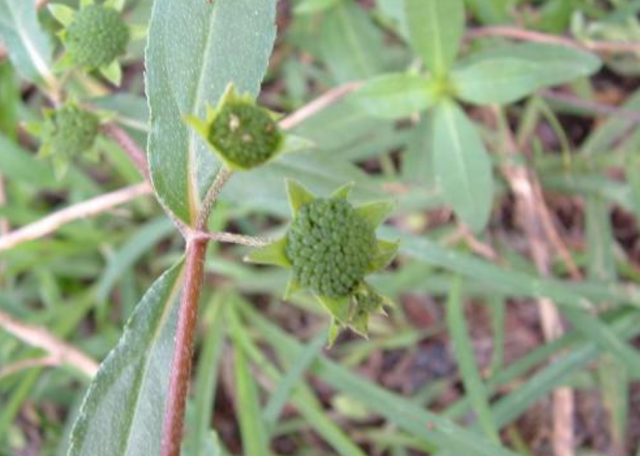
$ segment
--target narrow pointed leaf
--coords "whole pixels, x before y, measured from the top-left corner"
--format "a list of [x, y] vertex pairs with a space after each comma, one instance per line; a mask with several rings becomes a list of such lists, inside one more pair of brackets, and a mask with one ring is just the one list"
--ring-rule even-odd
[[267, 434], [264, 421], [262, 420], [261, 408], [259, 401], [258, 389], [253, 376], [250, 371], [243, 351], [239, 349], [235, 351], [235, 372], [238, 410], [240, 428], [242, 439], [244, 455], [249, 456], [268, 456], [271, 454], [269, 450]]
[[163, 205], [189, 226], [195, 223], [202, 198], [211, 184], [220, 164], [202, 139], [182, 120], [186, 114], [204, 118], [207, 104], [215, 106], [229, 84], [233, 83], [240, 93], [258, 94], [275, 38], [275, 12], [276, 0], [217, 0], [212, 3], [204, 1], [178, 2], [174, 0], [155, 0], [149, 30], [146, 57], [147, 93], [151, 115], [151, 133], [149, 139], [149, 165], [156, 192]]
[[298, 210], [303, 206], [311, 202], [315, 199], [315, 196], [309, 192], [309, 191], [296, 181], [289, 179], [291, 180], [287, 180], [287, 191], [289, 202], [293, 215], [297, 214]]
[[462, 282], [459, 276], [455, 276], [451, 287], [446, 309], [447, 321], [452, 340], [454, 352], [460, 371], [466, 393], [469, 397], [477, 420], [485, 433], [490, 440], [496, 443], [500, 442], [497, 427], [489, 403], [487, 391], [478, 369], [474, 356], [472, 342], [469, 336], [469, 330], [467, 326], [462, 298]]
[[175, 343], [174, 339], [183, 267], [182, 261], [161, 276], [148, 290], [127, 324], [119, 344], [103, 362], [87, 393], [72, 432], [68, 456], [125, 456], [147, 454], [159, 454], [163, 416]]
[[33, 81], [43, 80], [49, 83], [54, 82], [50, 67], [51, 63], [52, 47], [49, 39], [38, 23], [34, 1], [16, 0], [0, 0], [0, 38], [7, 47], [11, 61], [20, 75], [26, 79]]
[[474, 56], [469, 64], [454, 72], [452, 76], [454, 85], [460, 98], [471, 103], [482, 104], [496, 103], [501, 104], [511, 103], [531, 94], [540, 88], [558, 85], [572, 81], [578, 78], [591, 75], [601, 67], [601, 62], [597, 56], [586, 51], [563, 46], [529, 43], [509, 45]]
[[425, 62], [430, 71], [437, 77], [444, 76], [450, 69], [458, 53], [465, 23], [463, 0], [404, 0], [409, 27], [411, 44], [417, 53]]
[[427, 80], [424, 76], [405, 74], [390, 74], [377, 77], [365, 83], [355, 94], [356, 99], [364, 111], [373, 116], [388, 119], [396, 119], [408, 117], [415, 113], [426, 110], [432, 104], [433, 100], [427, 84]]
[[439, 105], [435, 111], [433, 123], [433, 158], [437, 181], [442, 188], [445, 200], [450, 204], [458, 217], [474, 231], [482, 230], [488, 221], [493, 203], [493, 180], [491, 163], [486, 150], [478, 133], [471, 122], [457, 105], [448, 101]]
[[378, 201], [376, 202], [371, 202], [357, 208], [358, 214], [362, 216], [372, 228], [376, 229], [383, 223], [394, 209], [396, 205], [393, 201]]
[[290, 267], [291, 264], [286, 255], [285, 246], [286, 248], [286, 238], [283, 238], [275, 242], [266, 246], [256, 249], [246, 256], [245, 260], [253, 263], [286, 267]]

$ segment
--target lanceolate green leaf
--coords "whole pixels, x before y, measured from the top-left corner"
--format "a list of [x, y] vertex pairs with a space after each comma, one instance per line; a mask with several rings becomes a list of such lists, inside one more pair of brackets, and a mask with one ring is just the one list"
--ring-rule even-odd
[[436, 178], [443, 191], [445, 200], [449, 203], [460, 219], [476, 232], [483, 229], [487, 222], [492, 208], [493, 200], [493, 180], [491, 164], [486, 150], [479, 135], [471, 122], [457, 105], [451, 102], [444, 102], [436, 107], [433, 122], [433, 156]]
[[510, 103], [531, 94], [539, 88], [562, 84], [594, 73], [600, 68], [601, 63], [597, 56], [588, 52], [563, 46], [529, 43], [504, 46], [472, 57], [472, 62], [453, 73], [453, 82], [459, 97], [466, 101], [479, 104], [497, 103], [501, 104]]
[[275, 37], [275, 0], [218, 0], [214, 2], [181, 0], [156, 0], [152, 13], [146, 55], [147, 94], [151, 113], [151, 132], [149, 138], [149, 165], [156, 192], [163, 205], [189, 226], [195, 222], [201, 198], [211, 184], [219, 164], [204, 142], [184, 121], [185, 114], [204, 118], [206, 104], [215, 105], [229, 83], [233, 82], [239, 91], [257, 95], [268, 63]]
[[433, 72], [436, 77], [444, 76], [452, 65], [458, 52], [464, 29], [465, 18], [463, 0], [405, 0], [406, 14], [408, 21], [411, 44], [420, 57], [424, 60], [429, 70]]
[[130, 456], [159, 454], [162, 424], [170, 371], [175, 345], [174, 335], [177, 321], [183, 266], [181, 262], [161, 276], [146, 293], [130, 320], [118, 345], [103, 362], [87, 393], [71, 436], [69, 456]]
[[24, 78], [32, 81], [43, 80], [50, 82], [53, 78], [50, 68], [52, 48], [47, 36], [41, 29], [36, 16], [35, 2], [22, 0], [0, 0], [0, 38], [8, 49], [10, 58], [16, 69]]

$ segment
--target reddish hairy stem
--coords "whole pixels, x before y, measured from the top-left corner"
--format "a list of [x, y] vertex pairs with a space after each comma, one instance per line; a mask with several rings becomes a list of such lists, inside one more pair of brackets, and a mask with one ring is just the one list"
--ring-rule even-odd
[[198, 309], [198, 303], [202, 286], [205, 256], [208, 243], [208, 238], [194, 238], [188, 242], [186, 257], [185, 281], [181, 297], [179, 316], [176, 338], [176, 347], [172, 364], [168, 398], [166, 406], [163, 427], [161, 451], [161, 456], [179, 456], [184, 422], [184, 415], [189, 385]]

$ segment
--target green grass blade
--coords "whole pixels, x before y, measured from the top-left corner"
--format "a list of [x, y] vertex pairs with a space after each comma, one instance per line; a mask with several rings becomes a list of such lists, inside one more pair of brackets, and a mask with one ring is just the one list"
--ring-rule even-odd
[[465, 319], [463, 302], [461, 294], [462, 282], [460, 278], [455, 277], [450, 292], [446, 311], [447, 321], [453, 345], [454, 353], [459, 366], [465, 390], [469, 397], [474, 411], [480, 426], [489, 439], [495, 443], [500, 443], [500, 438], [492, 414], [485, 386], [475, 361], [473, 349]]

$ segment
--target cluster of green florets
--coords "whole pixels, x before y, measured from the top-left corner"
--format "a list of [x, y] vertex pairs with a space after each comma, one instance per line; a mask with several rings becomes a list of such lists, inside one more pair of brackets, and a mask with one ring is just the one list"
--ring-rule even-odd
[[87, 151], [92, 148], [98, 134], [100, 123], [98, 117], [92, 113], [81, 109], [74, 105], [67, 105], [52, 113], [50, 118], [45, 122], [42, 139], [44, 144], [49, 148], [52, 154], [60, 156], [74, 156]]
[[71, 58], [78, 66], [89, 69], [95, 69], [108, 66], [119, 56], [125, 53], [130, 37], [129, 30], [121, 18], [117, 10], [99, 5], [89, 5], [79, 10], [73, 21], [68, 27], [66, 33], [66, 46]]
[[294, 277], [302, 286], [310, 289], [320, 295], [335, 298], [349, 295], [363, 279], [371, 262], [376, 249], [376, 241], [375, 232], [345, 199], [318, 199], [301, 207], [287, 234], [286, 255], [291, 263]]
[[251, 168], [262, 164], [269, 160], [279, 149], [283, 138], [277, 124], [266, 110], [254, 104], [243, 101], [234, 101], [224, 105], [210, 126], [208, 137], [209, 142], [228, 160], [244, 168]]

